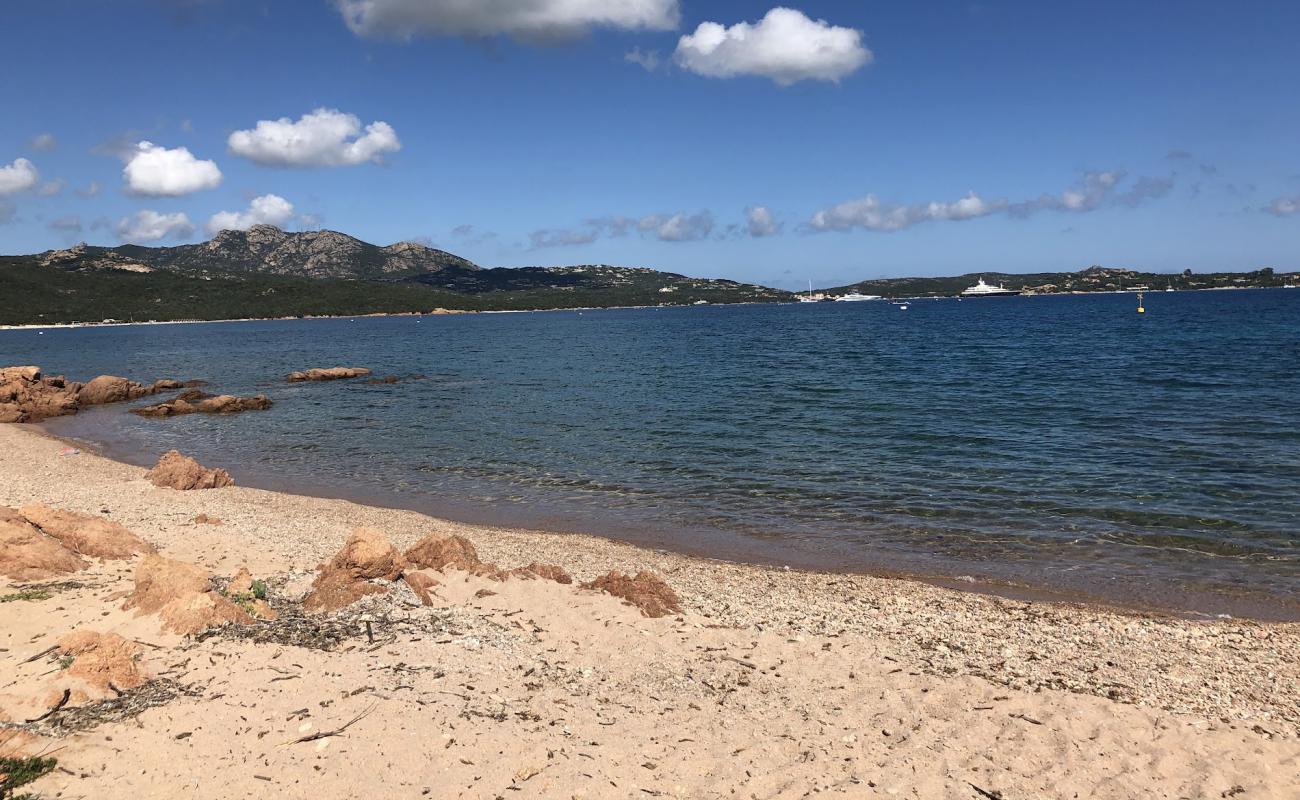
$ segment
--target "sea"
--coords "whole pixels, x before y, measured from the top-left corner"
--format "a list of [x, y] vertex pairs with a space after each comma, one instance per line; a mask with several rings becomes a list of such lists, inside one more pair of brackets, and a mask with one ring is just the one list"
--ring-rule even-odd
[[[171, 447], [229, 471], [243, 485], [408, 508], [466, 522], [594, 534], [706, 557], [803, 569], [900, 575], [1000, 594], [1108, 603], [1189, 615], [1300, 619], [1300, 289], [1147, 293], [1142, 315], [1132, 294], [750, 305], [0, 330], [0, 364], [33, 364], [80, 381], [107, 372], [145, 382], [161, 377], [209, 380], [209, 392], [270, 395], [273, 409], [230, 416], [139, 417], [122, 405], [99, 407], [43, 426], [127, 462], [148, 466]], [[363, 365], [398, 382], [286, 383], [290, 370]]]

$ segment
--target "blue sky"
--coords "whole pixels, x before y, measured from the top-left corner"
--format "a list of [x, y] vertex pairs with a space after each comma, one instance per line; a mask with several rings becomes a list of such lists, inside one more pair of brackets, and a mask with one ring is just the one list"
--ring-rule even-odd
[[[777, 19], [771, 3], [652, 0], [373, 0], [119, 0], [11, 0], [5, 11], [5, 75], [0, 81], [0, 253], [33, 252], [77, 242], [167, 244], [208, 239], [208, 225], [274, 220], [289, 228], [326, 227], [381, 244], [412, 239], [443, 247], [489, 267], [612, 262], [792, 287], [886, 276], [1078, 269], [1094, 263], [1159, 270], [1300, 269], [1300, 7], [1293, 3], [799, 2]], [[360, 128], [309, 147], [259, 132], [258, 122], [346, 123], [349, 114]]]

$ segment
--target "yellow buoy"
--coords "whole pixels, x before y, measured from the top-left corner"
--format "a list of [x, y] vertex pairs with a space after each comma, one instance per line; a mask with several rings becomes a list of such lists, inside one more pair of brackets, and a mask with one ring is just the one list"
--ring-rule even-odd
[[1138, 295], [1138, 302], [1137, 313], [1144, 315], [1145, 311], [1143, 304], [1143, 293], [1139, 292]]

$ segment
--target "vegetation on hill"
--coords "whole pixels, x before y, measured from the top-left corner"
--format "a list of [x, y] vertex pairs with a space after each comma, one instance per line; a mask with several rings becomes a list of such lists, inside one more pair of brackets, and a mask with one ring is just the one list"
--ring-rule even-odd
[[261, 318], [428, 312], [437, 308], [486, 311], [671, 304], [757, 302], [786, 298], [788, 293], [729, 281], [701, 280], [651, 271], [603, 267], [565, 268], [558, 278], [516, 280], [507, 274], [514, 270], [482, 270], [501, 274], [476, 289], [438, 287], [432, 278], [394, 282], [322, 279], [249, 274], [200, 277], [164, 270], [141, 272], [111, 269], [67, 270], [44, 266], [30, 257], [0, 257], [0, 324], [47, 324], [78, 322]]
[[[169, 247], [98, 247], [85, 245], [28, 256], [0, 256], [0, 324], [51, 324], [71, 322], [197, 320], [428, 312], [438, 308], [473, 311], [791, 301], [792, 292], [726, 280], [692, 278], [651, 269], [592, 265], [544, 268], [483, 268], [451, 253], [409, 242], [380, 247], [334, 231], [287, 232], [263, 224], [244, 231], [223, 231], [207, 242]], [[1280, 286], [1298, 280], [1263, 268], [1254, 272], [1167, 275], [1093, 266], [1080, 272], [1026, 274], [982, 273], [951, 277], [876, 279], [822, 291], [832, 297], [855, 291], [892, 297], [956, 295], [980, 279], [1033, 293]]]
[[995, 272], [973, 273], [951, 277], [874, 279], [825, 290], [827, 294], [838, 295], [853, 291], [890, 297], [955, 296], [981, 278], [988, 283], [1037, 294], [1080, 292], [1127, 291], [1142, 288], [1153, 290], [1173, 289], [1182, 290], [1221, 288], [1261, 288], [1278, 287], [1295, 282], [1296, 276], [1276, 273], [1270, 267], [1246, 273], [1222, 272], [1197, 274], [1189, 270], [1176, 274], [1142, 272], [1128, 269], [1095, 266], [1076, 272], [1014, 274]]

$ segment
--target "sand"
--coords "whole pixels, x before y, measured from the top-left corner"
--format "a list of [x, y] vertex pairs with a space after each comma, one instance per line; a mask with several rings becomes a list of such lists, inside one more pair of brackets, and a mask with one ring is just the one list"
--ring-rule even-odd
[[[592, 537], [473, 527], [406, 512], [238, 487], [181, 492], [152, 486], [143, 470], [88, 454], [60, 455], [66, 445], [29, 428], [4, 424], [0, 431], [0, 506], [38, 502], [119, 522], [171, 557], [229, 576], [243, 566], [269, 583], [282, 620], [187, 638], [163, 631], [157, 618], [120, 607], [133, 585], [134, 561], [104, 561], [52, 584], [49, 600], [0, 602], [0, 721], [35, 737], [27, 747], [55, 750], [62, 768], [32, 786], [48, 797], [617, 797], [764, 798], [809, 796], [955, 798], [1294, 798], [1300, 781], [1300, 625], [1174, 618], [1062, 603], [1016, 601], [900, 580], [771, 569], [683, 557]], [[348, 609], [325, 628], [294, 615], [293, 603], [354, 528], [375, 527], [404, 548], [430, 532], [466, 535], [484, 558], [508, 569], [533, 562], [558, 564], [574, 576], [575, 584], [439, 573], [427, 608], [401, 583]], [[50, 718], [64, 722], [23, 724], [54, 705], [63, 671], [53, 655], [25, 661], [86, 626], [137, 642], [144, 686]], [[577, 587], [612, 570], [658, 573], [680, 595], [685, 612], [652, 620], [609, 595]], [[323, 638], [333, 649], [299, 646]], [[16, 591], [0, 578], [0, 597]], [[221, 524], [193, 522], [201, 513]]]

